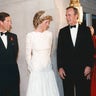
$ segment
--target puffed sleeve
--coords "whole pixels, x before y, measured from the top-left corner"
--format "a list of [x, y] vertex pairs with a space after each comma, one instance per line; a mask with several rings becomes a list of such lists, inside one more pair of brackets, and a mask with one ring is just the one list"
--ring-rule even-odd
[[31, 38], [30, 34], [27, 34], [26, 37], [26, 61], [28, 65], [28, 70], [31, 71], [31, 61], [32, 53], [31, 42]]

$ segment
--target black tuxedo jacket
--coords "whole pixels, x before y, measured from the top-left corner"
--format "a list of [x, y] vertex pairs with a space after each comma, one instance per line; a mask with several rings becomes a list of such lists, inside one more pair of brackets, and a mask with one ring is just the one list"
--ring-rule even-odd
[[0, 84], [4, 84], [8, 83], [6, 84], [10, 83], [9, 84], [13, 82], [13, 83], [18, 81], [19, 83], [18, 79], [19, 81], [19, 73], [17, 64], [16, 59], [17, 61], [18, 49], [18, 43], [16, 34], [15, 34], [8, 32], [7, 39], [7, 50], [5, 47], [1, 38], [0, 36]]
[[59, 33], [58, 41], [57, 50], [57, 62], [58, 68], [64, 68], [66, 74], [67, 74], [77, 77], [75, 76], [79, 76], [83, 75], [84, 71], [84, 69], [87, 65], [88, 66], [92, 67], [93, 63], [93, 57], [94, 49], [92, 40], [91, 35], [91, 33], [88, 27], [81, 25], [79, 25], [78, 30], [75, 46], [73, 44], [71, 37], [70, 30], [69, 26], [67, 26], [61, 29]]

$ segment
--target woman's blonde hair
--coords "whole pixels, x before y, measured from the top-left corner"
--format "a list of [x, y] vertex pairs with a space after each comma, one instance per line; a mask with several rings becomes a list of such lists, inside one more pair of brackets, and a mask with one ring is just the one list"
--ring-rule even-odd
[[39, 24], [41, 24], [44, 20], [48, 20], [52, 21], [52, 16], [45, 14], [45, 11], [41, 10], [42, 11], [39, 11], [35, 14], [33, 18], [33, 22], [34, 28], [37, 28]]

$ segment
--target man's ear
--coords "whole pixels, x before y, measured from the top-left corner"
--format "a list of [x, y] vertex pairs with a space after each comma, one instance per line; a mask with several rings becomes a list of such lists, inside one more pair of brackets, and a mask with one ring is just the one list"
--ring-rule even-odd
[[0, 25], [4, 24], [2, 23], [4, 22], [0, 21]]

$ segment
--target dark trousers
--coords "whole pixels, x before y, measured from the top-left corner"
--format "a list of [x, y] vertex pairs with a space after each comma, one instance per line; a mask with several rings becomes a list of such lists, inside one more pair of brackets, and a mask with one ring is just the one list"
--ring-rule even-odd
[[0, 96], [20, 96], [19, 90], [19, 86], [15, 85], [17, 86], [13, 86], [9, 85], [11, 86], [4, 86], [6, 85], [2, 86], [2, 88], [0, 85]]
[[[63, 80], [64, 94], [64, 96], [86, 96], [90, 96], [90, 80], [87, 80], [84, 76], [84, 78], [80, 80], [81, 79], [78, 79], [74, 78], [76, 79], [68, 78], [66, 75], [66, 79]], [[75, 94], [76, 94], [77, 95], [75, 95]]]

